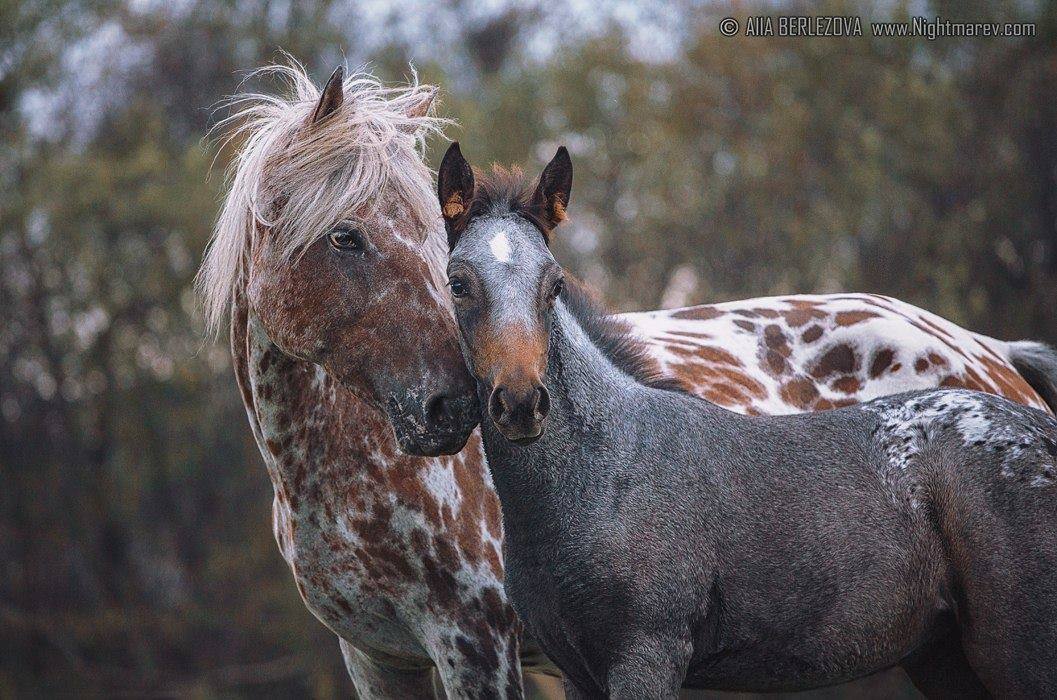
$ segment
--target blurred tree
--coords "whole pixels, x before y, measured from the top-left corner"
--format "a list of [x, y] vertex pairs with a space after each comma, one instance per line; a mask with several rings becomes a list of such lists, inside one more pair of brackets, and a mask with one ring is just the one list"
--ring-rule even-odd
[[[473, 163], [522, 161], [534, 173], [562, 142], [573, 152], [576, 173], [570, 223], [556, 237], [560, 257], [595, 284], [621, 309], [791, 292], [862, 290], [894, 294], [996, 336], [1057, 340], [1057, 156], [1057, 8], [1051, 3], [936, 1], [886, 6], [886, 17], [868, 3], [830, 2], [825, 12], [860, 16], [866, 37], [846, 39], [719, 37], [715, 27], [724, 10], [688, 0], [661, 11], [644, 4], [600, 3], [568, 8], [511, 2], [483, 8], [462, 0], [439, 4], [240, 1], [165, 3], [77, 0], [0, 0], [0, 471], [0, 696], [40, 692], [346, 695], [349, 689], [334, 640], [303, 608], [271, 537], [269, 485], [237, 395], [224, 345], [205, 341], [188, 287], [216, 213], [222, 182], [203, 137], [215, 120], [214, 105], [253, 68], [291, 51], [321, 79], [344, 56], [390, 80], [404, 79], [412, 60], [424, 79], [444, 86], [442, 112], [460, 123], [450, 130]], [[869, 20], [906, 18], [912, 9], [955, 19], [1036, 22], [1038, 35], [1021, 39], [884, 39], [869, 37]], [[772, 3], [745, 4], [741, 15], [778, 12]], [[823, 12], [794, 2], [792, 15]]]
[[[82, 689], [162, 692], [267, 685], [328, 696], [348, 688], [333, 637], [314, 622], [296, 595], [270, 535], [270, 490], [233, 384], [225, 347], [205, 345], [188, 286], [215, 216], [219, 181], [206, 181], [211, 155], [201, 143], [213, 103], [236, 87], [235, 66], [252, 67], [274, 57], [278, 45], [300, 47], [313, 56], [335, 40], [334, 28], [320, 22], [325, 35], [312, 33], [315, 14], [279, 23], [269, 35], [229, 7], [190, 8], [183, 16], [146, 15], [120, 5], [53, 3], [28, 16], [4, 62], [15, 69], [3, 75], [5, 146], [5, 175], [14, 181], [3, 193], [0, 257], [0, 460], [5, 474], [0, 517], [0, 629], [0, 691]], [[69, 92], [81, 86], [69, 56], [79, 41], [100, 42], [127, 57], [106, 68], [121, 75], [121, 85], [94, 84], [95, 104]], [[258, 47], [247, 56], [238, 34], [248, 32]], [[102, 113], [85, 114], [86, 104]]]

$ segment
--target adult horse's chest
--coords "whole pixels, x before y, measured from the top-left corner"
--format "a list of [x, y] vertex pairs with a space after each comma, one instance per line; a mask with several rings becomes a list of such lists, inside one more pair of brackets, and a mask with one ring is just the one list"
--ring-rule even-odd
[[348, 525], [337, 525], [348, 518], [339, 517], [336, 523], [322, 522], [318, 514], [323, 510], [308, 502], [309, 507], [294, 513], [289, 504], [276, 493], [273, 505], [273, 525], [277, 543], [293, 575], [298, 592], [311, 612], [338, 636], [362, 646], [396, 656], [426, 657], [426, 653], [390, 601], [397, 582], [386, 584], [368, 573], [377, 563], [364, 550], [363, 542], [356, 537], [342, 534]]
[[276, 540], [309, 609], [345, 641], [392, 655], [422, 659], [428, 655], [422, 643], [451, 644], [467, 629], [495, 625], [504, 631], [512, 625], [502, 589], [501, 526], [497, 499], [486, 474], [479, 442], [475, 437], [460, 455], [420, 459], [401, 454], [384, 417], [353, 397], [322, 370], [284, 355], [249, 317], [242, 346], [236, 343], [236, 363], [249, 416], [275, 488], [274, 521]]
[[[392, 654], [426, 656], [394, 608], [392, 600], [397, 594], [414, 601], [416, 553], [399, 538], [382, 536], [387, 531], [395, 531], [393, 496], [371, 488], [369, 477], [384, 468], [382, 455], [355, 451], [338, 438], [344, 420], [336, 420], [317, 404], [298, 415], [287, 405], [273, 405], [257, 393], [255, 406], [265, 459], [274, 482], [273, 529], [279, 549], [290, 568], [300, 595], [314, 615], [342, 638]], [[326, 399], [326, 391], [312, 379], [308, 384]], [[259, 381], [254, 388], [268, 395], [267, 384]]]
[[400, 537], [402, 524], [413, 518], [413, 509], [399, 509], [403, 495], [378, 485], [393, 460], [391, 447], [376, 439], [387, 434], [383, 420], [353, 400], [319, 368], [286, 356], [273, 345], [251, 317], [246, 327], [245, 346], [236, 347], [236, 363], [249, 417], [274, 486], [273, 529], [279, 549], [291, 570], [299, 593], [312, 613], [338, 635], [361, 646], [401, 656], [425, 657], [425, 653], [392, 602], [395, 598], [413, 606], [427, 594], [418, 574], [419, 558], [409, 537]]

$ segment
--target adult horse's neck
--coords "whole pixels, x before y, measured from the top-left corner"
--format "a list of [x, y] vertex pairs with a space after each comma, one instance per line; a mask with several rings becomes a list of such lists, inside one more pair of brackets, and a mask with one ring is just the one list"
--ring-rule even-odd
[[259, 319], [250, 307], [241, 289], [235, 296], [232, 315], [231, 348], [238, 382], [258, 447], [263, 455], [278, 498], [289, 500], [303, 485], [306, 455], [300, 460], [284, 459], [284, 455], [296, 451], [297, 433], [308, 429], [307, 420], [326, 420], [320, 411], [326, 392], [326, 376], [312, 364], [286, 354], [271, 341]]
[[401, 454], [384, 413], [359, 398], [316, 364], [288, 355], [272, 341], [242, 292], [236, 294], [232, 312], [231, 343], [236, 375], [249, 420], [274, 486], [278, 505], [288, 505], [293, 512], [315, 520], [312, 510], [325, 510], [324, 519], [332, 518], [335, 508], [347, 513], [364, 512], [364, 518], [371, 518], [372, 500], [386, 500], [390, 495], [387, 470], [396, 462], [414, 472], [424, 461]]
[[[385, 467], [380, 461], [400, 459], [386, 416], [360, 399], [315, 364], [289, 355], [272, 342], [260, 321], [241, 292], [236, 294], [232, 313], [231, 342], [236, 375], [249, 421], [275, 490], [276, 536], [289, 562], [292, 554], [285, 540], [293, 537], [297, 521], [317, 528], [333, 519], [337, 513], [369, 519], [373, 500], [384, 497], [375, 483]], [[284, 523], [295, 524], [281, 532]]]

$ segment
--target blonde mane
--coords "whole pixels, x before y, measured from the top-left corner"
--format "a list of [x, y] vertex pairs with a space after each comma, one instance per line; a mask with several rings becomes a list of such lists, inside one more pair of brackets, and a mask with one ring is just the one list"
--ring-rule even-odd
[[416, 75], [407, 86], [385, 87], [369, 74], [352, 74], [344, 80], [344, 101], [338, 110], [313, 126], [307, 124], [321, 93], [296, 60], [287, 65], [271, 65], [252, 73], [274, 75], [287, 83], [287, 95], [277, 96], [251, 93], [232, 96], [225, 104], [234, 112], [214, 128], [226, 134], [220, 147], [239, 139], [242, 143], [230, 166], [228, 191], [195, 283], [210, 332], [218, 335], [237, 292], [245, 283], [250, 257], [262, 227], [277, 227], [283, 237], [277, 242], [283, 254], [292, 258], [327, 231], [336, 220], [376, 201], [375, 196], [389, 186], [407, 202], [419, 222], [432, 232], [434, 219], [438, 235], [428, 235], [425, 250], [435, 274], [441, 274], [446, 250], [431, 173], [423, 161], [426, 136], [439, 131], [448, 122], [421, 108], [435, 94], [435, 88], [418, 84]]

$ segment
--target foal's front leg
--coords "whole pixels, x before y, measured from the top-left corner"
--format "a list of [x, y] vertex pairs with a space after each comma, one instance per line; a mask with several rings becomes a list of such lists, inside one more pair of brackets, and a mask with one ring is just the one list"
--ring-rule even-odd
[[565, 700], [604, 700], [605, 696], [595, 690], [586, 690], [579, 687], [567, 676], [563, 676], [563, 687], [565, 695]]
[[651, 636], [637, 638], [633, 643], [626, 645], [607, 673], [607, 684], [610, 698], [645, 699], [668, 699], [677, 697], [684, 682], [692, 652], [692, 646], [688, 638]]

